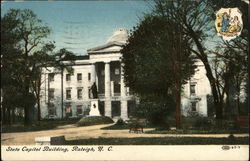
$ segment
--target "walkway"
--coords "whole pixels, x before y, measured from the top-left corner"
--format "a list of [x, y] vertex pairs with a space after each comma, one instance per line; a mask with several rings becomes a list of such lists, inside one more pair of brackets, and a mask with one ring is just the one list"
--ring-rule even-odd
[[[167, 137], [165, 136], [172, 137], [227, 137], [230, 135], [226, 134], [147, 134], [143, 133], [139, 134], [133, 133], [129, 133], [129, 129], [119, 130], [101, 130], [100, 128], [111, 125], [113, 124], [107, 124], [105, 125], [98, 125], [82, 127], [77, 127], [73, 125], [68, 125], [59, 127], [56, 129], [49, 130], [45, 130], [33, 132], [28, 132], [6, 133], [2, 133], [1, 136], [1, 141], [2, 145], [34, 145], [35, 143], [35, 137], [44, 136], [49, 136], [64, 135], [66, 140], [85, 139], [89, 138], [110, 137], [123, 137], [127, 138], [140, 137]], [[234, 136], [239, 137], [244, 137], [248, 136], [249, 138], [249, 134], [234, 134]], [[151, 130], [153, 129], [146, 129], [143, 131]]]

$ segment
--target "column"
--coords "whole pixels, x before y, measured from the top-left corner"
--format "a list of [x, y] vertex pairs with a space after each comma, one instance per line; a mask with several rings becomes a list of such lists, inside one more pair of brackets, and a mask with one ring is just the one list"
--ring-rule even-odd
[[92, 63], [91, 66], [91, 86], [95, 81], [96, 83], [96, 74], [95, 63]]
[[128, 109], [127, 111], [128, 107], [128, 103], [127, 100], [121, 100], [121, 117], [123, 120], [127, 120], [128, 118]]
[[130, 95], [129, 92], [129, 87], [126, 87], [126, 95], [130, 96], [128, 95]]
[[114, 81], [111, 81], [111, 96], [114, 96]]
[[124, 75], [123, 66], [121, 63], [121, 70], [120, 68], [121, 72], [120, 71], [121, 75], [120, 84], [121, 86], [120, 87], [121, 97], [125, 97], [126, 95], [126, 89], [124, 81]]
[[112, 116], [112, 112], [110, 111], [112, 111], [111, 107], [112, 105], [111, 104], [111, 100], [109, 99], [108, 101], [106, 98], [104, 104], [105, 102], [105, 116], [111, 117]]
[[105, 62], [105, 96], [106, 98], [110, 98], [111, 93], [111, 89], [110, 74], [110, 62]]
[[121, 95], [121, 117], [123, 120], [127, 120], [128, 118], [128, 110], [127, 110], [128, 108], [126, 96], [126, 89], [124, 81], [124, 77], [123, 64], [121, 64], [121, 70], [120, 68], [121, 72], [120, 71], [121, 75], [120, 84], [121, 85], [120, 89]]
[[105, 116], [111, 117], [112, 115], [110, 114], [112, 114], [111, 110], [112, 112], [111, 105], [112, 107], [111, 102], [111, 97], [110, 99], [111, 93], [111, 89], [110, 74], [110, 62], [105, 62]]

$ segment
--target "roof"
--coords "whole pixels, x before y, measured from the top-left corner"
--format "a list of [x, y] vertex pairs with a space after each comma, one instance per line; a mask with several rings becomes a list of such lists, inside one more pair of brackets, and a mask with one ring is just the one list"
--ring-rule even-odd
[[124, 29], [119, 29], [115, 31], [114, 31], [113, 35], [108, 39], [107, 43], [113, 42], [117, 42], [126, 43], [126, 42], [128, 38], [128, 31]]
[[83, 55], [81, 56], [75, 56], [71, 58], [64, 58], [63, 61], [77, 60], [88, 60], [89, 59], [89, 55]]
[[[128, 34], [127, 30], [123, 29], [119, 29], [115, 31], [114, 31], [113, 35], [109, 38], [106, 44], [102, 45], [92, 48], [88, 49], [87, 52], [90, 53], [101, 53], [104, 51], [99, 51], [105, 49], [106, 49], [110, 47], [116, 46], [120, 46], [121, 47], [126, 44], [128, 38]], [[119, 51], [116, 49], [111, 49], [107, 51], [104, 52], [118, 52], [121, 50], [119, 48]]]
[[106, 44], [92, 48], [87, 50], [89, 52], [101, 50], [109, 47], [116, 46], [123, 46], [125, 43], [118, 42], [114, 41], [115, 42], [110, 42]]

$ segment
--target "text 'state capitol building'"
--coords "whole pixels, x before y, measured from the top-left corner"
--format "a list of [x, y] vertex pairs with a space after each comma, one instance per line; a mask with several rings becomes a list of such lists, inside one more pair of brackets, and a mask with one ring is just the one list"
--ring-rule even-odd
[[[121, 64], [121, 55], [120, 51], [122, 47], [126, 42], [128, 38], [127, 30], [121, 29], [115, 31], [113, 35], [108, 40], [106, 44], [92, 48], [87, 50], [88, 55], [82, 56], [76, 56], [73, 65], [71, 61], [64, 61], [64, 64], [68, 64], [74, 68], [73, 73], [68, 73], [67, 69], [63, 70], [51, 67], [43, 68], [41, 92], [40, 104], [41, 108], [41, 118], [59, 118], [72, 117], [95, 116], [101, 115], [110, 117], [114, 119], [121, 118], [125, 120], [132, 116], [138, 99], [129, 93], [129, 87], [125, 87], [122, 67]], [[196, 73], [184, 87], [182, 98], [182, 111], [184, 115], [188, 115], [191, 112], [198, 113], [205, 116], [207, 115], [207, 94], [211, 93], [209, 83], [206, 77], [206, 72], [202, 63], [197, 61], [197, 66]]]

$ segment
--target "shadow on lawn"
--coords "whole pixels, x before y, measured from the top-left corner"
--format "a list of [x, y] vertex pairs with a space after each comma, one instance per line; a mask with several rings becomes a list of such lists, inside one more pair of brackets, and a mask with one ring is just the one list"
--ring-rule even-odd
[[139, 138], [94, 138], [86, 139], [74, 140], [70, 140], [66, 141], [66, 145], [212, 145], [216, 144], [223, 145], [239, 145], [237, 144], [244, 145], [248, 145], [249, 141], [249, 137], [241, 137], [215, 138], [194, 137], [151, 137], [149, 138], [141, 137]]
[[5, 133], [22, 132], [28, 132], [35, 131], [48, 130], [57, 128], [59, 126], [67, 125], [71, 124], [75, 124], [80, 119], [69, 119], [67, 120], [43, 120], [39, 122], [37, 122], [27, 126], [25, 126], [22, 124], [14, 124], [10, 126], [7, 125], [3, 125], [2, 127], [2, 131], [0, 132]]

